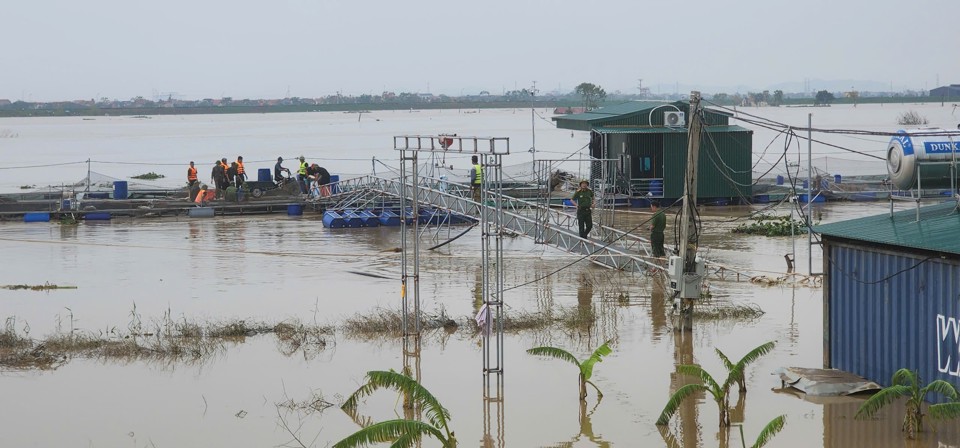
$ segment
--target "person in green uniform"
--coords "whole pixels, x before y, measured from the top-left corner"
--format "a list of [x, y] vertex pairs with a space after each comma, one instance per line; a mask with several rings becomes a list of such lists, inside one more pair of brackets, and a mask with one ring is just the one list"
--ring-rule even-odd
[[656, 257], [665, 257], [664, 242], [664, 232], [666, 225], [666, 218], [664, 212], [660, 208], [660, 204], [656, 201], [651, 201], [651, 209], [654, 213], [649, 228], [651, 231], [650, 238], [653, 254]]
[[586, 239], [592, 228], [592, 208], [595, 198], [594, 193], [589, 187], [589, 182], [586, 180], [582, 180], [579, 185], [579, 189], [572, 195], [572, 200], [577, 206], [577, 218], [579, 226], [579, 233], [580, 237]]

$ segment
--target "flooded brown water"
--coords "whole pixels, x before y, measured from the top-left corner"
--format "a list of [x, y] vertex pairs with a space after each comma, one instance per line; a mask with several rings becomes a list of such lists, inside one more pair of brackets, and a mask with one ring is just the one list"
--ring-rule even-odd
[[[672, 391], [685, 380], [674, 373], [677, 363], [695, 363], [718, 375], [724, 370], [714, 347], [735, 358], [767, 340], [777, 340], [777, 349], [748, 369], [748, 396], [732, 417], [742, 422], [748, 446], [771, 417], [786, 413], [788, 423], [770, 447], [839, 447], [959, 446], [960, 431], [950, 423], [908, 445], [899, 431], [900, 408], [894, 406], [873, 421], [852, 419], [862, 398], [808, 400], [773, 391], [781, 382], [770, 373], [780, 366], [822, 367], [822, 291], [817, 288], [762, 287], [745, 282], [711, 280], [715, 300], [758, 305], [767, 313], [754, 321], [699, 321], [687, 337], [672, 330], [662, 284], [645, 275], [617, 275], [583, 261], [544, 280], [507, 293], [508, 313], [568, 308], [593, 311], [598, 317], [592, 326], [507, 334], [503, 403], [484, 406], [479, 339], [467, 329], [449, 335], [441, 331], [424, 334], [418, 357], [404, 356], [401, 339], [359, 340], [338, 332], [325, 351], [284, 355], [271, 337], [253, 336], [216, 357], [192, 363], [99, 360], [72, 360], [54, 371], [4, 371], [0, 377], [0, 392], [8, 405], [0, 408], [0, 446], [159, 446], [278, 446], [292, 442], [281, 416], [307, 445], [326, 446], [359, 429], [357, 423], [336, 407], [308, 414], [276, 407], [288, 399], [305, 400], [316, 392], [335, 404], [355, 390], [367, 371], [414, 367], [424, 385], [450, 409], [460, 446], [666, 446], [654, 423]], [[0, 225], [0, 247], [7, 261], [0, 284], [73, 284], [79, 289], [42, 292], [0, 290], [1, 317], [15, 316], [36, 338], [68, 325], [91, 332], [129, 325], [134, 307], [143, 320], [158, 319], [169, 310], [175, 318], [215, 321], [235, 318], [265, 321], [292, 319], [331, 325], [381, 307], [397, 308], [399, 299], [399, 230], [391, 228], [325, 230], [316, 217], [293, 218], [276, 216], [185, 220], [123, 220], [70, 227], [13, 223]], [[479, 234], [471, 234], [422, 257], [421, 294], [425, 311], [444, 310], [453, 317], [473, 316], [480, 275]], [[750, 207], [703, 209], [709, 259], [745, 270], [783, 272], [792, 240], [730, 234], [731, 217], [749, 212]], [[735, 427], [728, 437], [719, 432], [716, 405], [703, 396], [676, 415], [668, 428], [683, 447], [740, 446], [739, 432]], [[529, 356], [524, 350], [539, 345], [557, 345], [583, 357], [606, 339], [613, 339], [614, 352], [596, 367], [593, 380], [606, 395], [598, 405], [591, 389], [585, 408], [578, 403], [576, 369], [562, 362]], [[506, 242], [507, 286], [524, 283], [553, 271], [577, 258], [518, 238]], [[360, 404], [360, 415], [380, 421], [404, 414], [393, 393], [381, 392]], [[832, 204], [820, 209], [824, 222], [886, 211], [885, 204]], [[797, 239], [799, 271], [806, 271], [806, 237]], [[641, 214], [622, 214], [621, 227], [631, 228], [646, 217]], [[371, 278], [354, 272], [376, 273], [393, 279]]]

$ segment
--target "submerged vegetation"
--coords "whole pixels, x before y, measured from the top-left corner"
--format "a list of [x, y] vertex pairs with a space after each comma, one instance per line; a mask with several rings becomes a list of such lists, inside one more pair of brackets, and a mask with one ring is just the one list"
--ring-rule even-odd
[[29, 336], [29, 325], [24, 324], [22, 330], [17, 330], [17, 319], [9, 317], [0, 333], [0, 368], [19, 370], [37, 369], [42, 370], [55, 369], [72, 359], [81, 358], [104, 359], [129, 361], [198, 362], [221, 353], [230, 344], [240, 344], [248, 337], [269, 333], [276, 335], [279, 350], [286, 356], [302, 351], [306, 357], [326, 348], [333, 333], [333, 328], [292, 322], [283, 322], [271, 325], [237, 320], [218, 323], [200, 323], [183, 320], [173, 320], [168, 312], [164, 319], [145, 325], [134, 310], [126, 331], [112, 328], [96, 332], [84, 331], [74, 328], [72, 314], [68, 330], [59, 330], [38, 341]]
[[927, 117], [921, 115], [917, 112], [913, 110], [909, 110], [898, 115], [897, 120], [897, 124], [907, 126], [926, 125], [930, 123]]
[[935, 380], [925, 386], [920, 387], [920, 380], [917, 372], [909, 369], [900, 369], [892, 376], [891, 385], [881, 390], [872, 396], [862, 404], [855, 415], [855, 419], [864, 419], [873, 417], [882, 408], [906, 396], [902, 431], [907, 433], [907, 438], [914, 439], [917, 432], [922, 432], [924, 428], [924, 421], [923, 404], [928, 394], [933, 393], [941, 394], [950, 401], [946, 403], [933, 404], [929, 406], [930, 415], [934, 420], [960, 418], [960, 394], [955, 386], [945, 380]]
[[759, 214], [750, 219], [752, 222], [742, 224], [733, 229], [732, 232], [753, 235], [759, 235], [771, 237], [788, 236], [795, 234], [802, 234], [807, 232], [807, 228], [805, 222], [787, 215]]
[[133, 179], [144, 180], [155, 180], [165, 178], [164, 174], [158, 174], [152, 171], [150, 172], [130, 177]]
[[0, 286], [0, 289], [15, 290], [47, 291], [51, 290], [62, 289], [77, 289], [77, 286], [64, 286], [53, 284], [47, 282], [41, 285], [28, 285], [24, 284], [12, 285], [4, 285]]

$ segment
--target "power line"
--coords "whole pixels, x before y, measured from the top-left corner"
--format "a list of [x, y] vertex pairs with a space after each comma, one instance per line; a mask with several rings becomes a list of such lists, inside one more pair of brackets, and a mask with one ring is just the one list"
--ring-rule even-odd
[[82, 164], [89, 163], [86, 161], [81, 161], [77, 162], [70, 162], [49, 164], [18, 166], [4, 167], [0, 167], [0, 170], [20, 169], [39, 168], [53, 167], [62, 166]]

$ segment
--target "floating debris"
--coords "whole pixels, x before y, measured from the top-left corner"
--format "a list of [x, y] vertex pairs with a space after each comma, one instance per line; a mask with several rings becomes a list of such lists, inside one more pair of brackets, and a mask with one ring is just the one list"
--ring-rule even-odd
[[21, 290], [44, 291], [60, 289], [78, 289], [78, 286], [64, 286], [48, 283], [41, 285], [28, 285], [24, 284], [14, 285], [4, 285], [0, 286], [0, 289], [15, 290]]
[[165, 176], [151, 171], [151, 172], [146, 173], [130, 177], [133, 179], [144, 180], [155, 180], [165, 178]]

